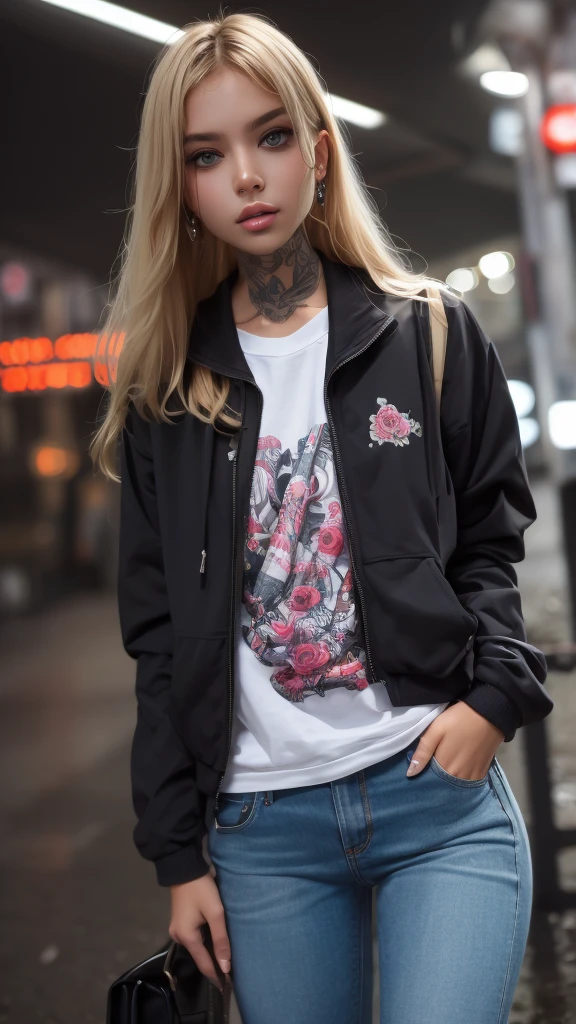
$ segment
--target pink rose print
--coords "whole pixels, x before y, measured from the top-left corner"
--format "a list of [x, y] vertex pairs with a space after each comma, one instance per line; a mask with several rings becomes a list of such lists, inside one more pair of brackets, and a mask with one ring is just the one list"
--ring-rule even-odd
[[377, 441], [379, 445], [387, 441], [397, 446], [409, 445], [409, 436], [412, 432], [417, 436], [421, 436], [422, 432], [421, 425], [407, 414], [399, 412], [395, 406], [386, 402], [386, 398], [378, 398], [377, 402], [380, 406], [379, 411], [375, 414], [370, 415], [370, 432], [371, 442]]
[[344, 542], [341, 530], [334, 526], [326, 526], [320, 529], [318, 544], [318, 550], [330, 556], [337, 557], [342, 550]]
[[302, 585], [295, 587], [292, 591], [288, 604], [291, 609], [295, 611], [305, 611], [309, 609], [320, 602], [321, 596], [319, 592], [316, 588], [311, 586]]
[[301, 644], [293, 648], [290, 657], [291, 662], [296, 672], [302, 675], [307, 675], [324, 665], [330, 658], [330, 652], [328, 646], [323, 640], [315, 644], [311, 643]]
[[302, 676], [297, 674], [291, 666], [286, 666], [273, 674], [272, 678], [276, 688], [280, 687], [292, 701], [302, 701], [302, 692], [305, 686]]
[[291, 498], [298, 498], [303, 496], [306, 490], [306, 483], [302, 480], [290, 481], [285, 493], [290, 495]]
[[281, 448], [281, 444], [280, 440], [273, 435], [266, 435], [258, 439], [257, 448], [259, 450], [277, 449]]
[[287, 641], [291, 640], [294, 633], [294, 625], [290, 623], [284, 623], [280, 621], [272, 621], [271, 625], [277, 635], [284, 640]]

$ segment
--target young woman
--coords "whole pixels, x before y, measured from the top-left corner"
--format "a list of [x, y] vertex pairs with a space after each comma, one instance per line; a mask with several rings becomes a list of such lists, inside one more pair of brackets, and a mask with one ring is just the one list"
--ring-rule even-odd
[[[215, 969], [198, 929], [208, 921], [218, 960], [231, 975], [244, 1024], [367, 1024], [371, 1019], [371, 895], [377, 893], [381, 1020], [387, 1024], [499, 1024], [507, 1019], [526, 943], [531, 907], [531, 862], [525, 823], [495, 753], [522, 726], [550, 713], [543, 654], [527, 643], [513, 563], [523, 559], [523, 532], [536, 516], [526, 476], [515, 413], [497, 352], [464, 302], [445, 287], [442, 295], [449, 328], [439, 421], [431, 369], [426, 279], [409, 271], [389, 240], [312, 65], [294, 43], [261, 16], [232, 15], [190, 25], [155, 66], [143, 111], [130, 230], [115, 300], [105, 326], [111, 375], [108, 411], [93, 442], [94, 457], [113, 476], [115, 444], [121, 438], [120, 620], [125, 648], [136, 660], [138, 716], [131, 755], [137, 846], [172, 895], [171, 936], [186, 946], [202, 971], [217, 984]], [[123, 332], [122, 348], [113, 360], [111, 339]]]

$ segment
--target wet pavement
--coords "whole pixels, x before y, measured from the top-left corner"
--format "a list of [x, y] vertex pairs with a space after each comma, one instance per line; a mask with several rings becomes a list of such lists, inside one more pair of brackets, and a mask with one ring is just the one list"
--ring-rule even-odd
[[[129, 787], [129, 752], [134, 719], [134, 665], [121, 648], [114, 595], [80, 596], [37, 616], [10, 622], [0, 632], [0, 840], [2, 932], [0, 936], [0, 1024], [103, 1024], [109, 983], [130, 966], [159, 949], [167, 939], [168, 892], [156, 885], [152, 867], [139, 857], [132, 843], [133, 814]], [[529, 942], [509, 1024], [572, 1024], [576, 1019], [576, 908], [550, 912], [534, 907]], [[568, 638], [566, 601], [553, 495], [545, 485], [533, 485], [540, 520], [526, 534], [528, 558], [518, 569], [530, 639], [541, 645]], [[576, 674], [550, 673], [548, 686], [557, 706], [547, 722], [556, 826], [576, 828], [576, 751], [573, 741], [576, 724]], [[497, 755], [516, 795], [531, 835], [532, 823], [524, 767], [524, 743], [521, 729], [513, 743], [502, 745]], [[559, 860], [562, 887], [574, 897], [576, 890], [576, 848], [564, 850]], [[375, 969], [374, 1022], [378, 1021], [378, 977]], [[231, 1024], [241, 1022], [235, 1006]]]

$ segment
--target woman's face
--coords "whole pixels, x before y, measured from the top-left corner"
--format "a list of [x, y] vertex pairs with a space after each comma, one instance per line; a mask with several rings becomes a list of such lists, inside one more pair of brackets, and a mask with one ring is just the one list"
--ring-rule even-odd
[[[263, 90], [247, 76], [230, 69], [221, 69], [209, 76], [186, 96], [184, 142], [185, 202], [215, 236], [241, 250], [254, 255], [269, 254], [286, 243], [300, 226], [314, 202], [315, 176], [305, 165], [291, 121], [278, 95]], [[245, 207], [258, 202], [269, 205], [277, 212], [260, 226], [253, 218], [251, 230], [239, 223]], [[316, 148], [316, 163], [327, 167], [328, 154], [327, 131], [320, 131]], [[309, 178], [306, 188], [303, 183], [308, 174]]]

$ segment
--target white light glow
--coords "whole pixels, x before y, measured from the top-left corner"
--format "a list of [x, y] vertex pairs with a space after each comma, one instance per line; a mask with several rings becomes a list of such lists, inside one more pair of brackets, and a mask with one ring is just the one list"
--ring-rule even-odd
[[171, 25], [140, 14], [104, 0], [42, 0], [46, 3], [90, 18], [162, 44], [175, 41], [183, 35], [182, 31]]
[[489, 279], [488, 284], [489, 289], [494, 293], [500, 295], [507, 294], [514, 287], [515, 281], [514, 275], [511, 273], [506, 273], [498, 277]]
[[491, 112], [489, 123], [489, 140], [491, 149], [497, 153], [508, 156], [517, 156], [523, 151], [524, 141], [524, 127], [522, 115], [519, 110], [506, 106], [499, 106]]
[[463, 69], [469, 75], [477, 78], [486, 71], [511, 71], [510, 64], [501, 48], [491, 43], [483, 43], [462, 62]]
[[556, 448], [565, 450], [576, 448], [576, 400], [557, 401], [551, 405], [548, 414], [548, 424], [551, 441]]
[[387, 120], [386, 115], [382, 112], [347, 99], [333, 94], [326, 94], [327, 100], [332, 109], [334, 116], [345, 120], [358, 126], [368, 129], [374, 129], [383, 125]]
[[508, 379], [508, 385], [515, 409], [518, 418], [527, 417], [532, 411], [535, 404], [535, 393], [531, 385], [522, 380]]
[[515, 264], [513, 256], [507, 252], [497, 251], [483, 255], [478, 264], [480, 270], [485, 277], [489, 279], [499, 277], [506, 274], [514, 268]]
[[523, 96], [528, 91], [529, 83], [527, 76], [519, 72], [493, 70], [484, 72], [480, 77], [480, 85], [487, 91], [497, 95], [511, 98]]
[[540, 430], [539, 425], [536, 419], [530, 417], [519, 420], [519, 426], [521, 442], [523, 448], [527, 448], [536, 442], [540, 435]]
[[446, 276], [446, 283], [451, 287], [463, 293], [470, 291], [477, 287], [479, 280], [478, 276], [474, 268], [457, 268]]

